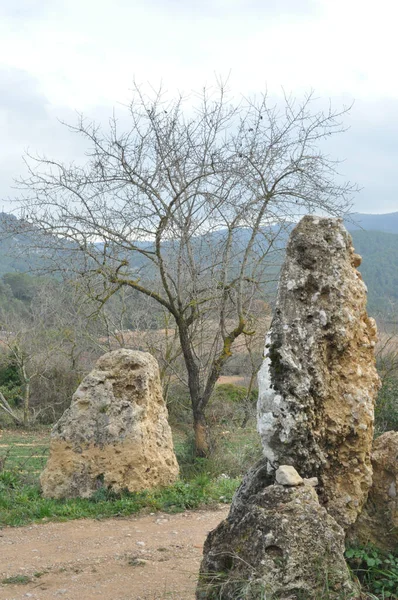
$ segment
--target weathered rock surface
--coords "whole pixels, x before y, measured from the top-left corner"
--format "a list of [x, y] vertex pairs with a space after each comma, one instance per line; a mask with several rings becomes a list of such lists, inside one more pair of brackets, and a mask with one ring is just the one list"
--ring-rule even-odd
[[292, 232], [280, 278], [276, 309], [266, 345], [266, 356], [259, 377], [258, 427], [270, 472], [282, 464], [294, 466], [303, 478], [317, 477], [319, 481], [318, 491], [321, 502], [344, 529], [355, 521], [366, 499], [372, 480], [370, 455], [373, 435], [374, 402], [379, 386], [374, 357], [376, 334], [375, 322], [366, 313], [366, 287], [356, 267], [360, 265], [360, 257], [354, 253], [351, 238], [339, 219], [305, 216]]
[[372, 453], [373, 477], [373, 483], [366, 503], [357, 521], [348, 532], [349, 539], [365, 545], [370, 543], [384, 550], [392, 551], [398, 549], [398, 432], [392, 431], [383, 434], [375, 440]]
[[352, 581], [344, 559], [344, 531], [319, 503], [315, 489], [310, 485], [304, 485], [288, 487], [276, 484], [268, 485], [270, 481], [266, 461], [262, 461], [249, 471], [235, 497], [228, 518], [209, 534], [205, 544], [197, 593], [197, 600], [257, 600], [264, 598], [319, 600], [327, 595], [329, 600], [340, 599], [358, 591]]
[[41, 476], [41, 483], [44, 495], [50, 497], [90, 497], [100, 486], [119, 491], [126, 488], [131, 492], [171, 484], [178, 477], [178, 466], [174, 452], [171, 433], [167, 418], [167, 410], [163, 399], [157, 362], [150, 354], [126, 349], [120, 349], [104, 355], [97, 362], [93, 371], [84, 379], [72, 398], [72, 404], [54, 427], [51, 435], [50, 456], [46, 467]]

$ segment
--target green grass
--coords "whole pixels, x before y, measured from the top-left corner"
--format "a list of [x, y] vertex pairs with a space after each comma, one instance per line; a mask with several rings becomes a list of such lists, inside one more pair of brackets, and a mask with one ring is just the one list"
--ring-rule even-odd
[[23, 575], [15, 575], [17, 576], [12, 576], [1, 580], [2, 585], [3, 584], [11, 584], [15, 585], [16, 584], [25, 585], [31, 582], [32, 581], [31, 577], [30, 577]]
[[0, 438], [0, 472], [2, 469], [13, 470], [28, 475], [34, 475], [40, 473], [43, 469], [48, 457], [49, 439], [49, 428], [41, 428], [35, 432], [16, 431], [14, 430], [10, 431], [4, 430]]
[[393, 374], [383, 379], [383, 383], [378, 395], [375, 410], [375, 430], [377, 436], [387, 431], [398, 431], [398, 375], [394, 372]]
[[63, 521], [72, 519], [87, 518], [123, 517], [140, 511], [144, 509], [152, 511], [178, 512], [223, 502], [229, 503], [236, 488], [239, 483], [237, 479], [221, 479], [214, 481], [202, 474], [189, 481], [179, 481], [169, 487], [162, 489], [137, 493], [124, 492], [120, 494], [114, 494], [102, 488], [90, 499], [72, 499], [58, 500], [46, 498], [42, 496], [38, 485], [29, 485], [18, 479], [3, 487], [0, 478], [0, 525], [19, 526], [34, 522], [53, 520]]
[[178, 414], [178, 424], [173, 427], [174, 445], [180, 469], [180, 480], [168, 488], [136, 493], [115, 494], [104, 488], [99, 489], [92, 498], [56, 500], [42, 497], [38, 478], [45, 465], [48, 455], [50, 429], [46, 427], [30, 431], [17, 430], [11, 431], [3, 430], [0, 436], [0, 525], [17, 526], [52, 520], [62, 521], [81, 518], [123, 517], [143, 510], [175, 512], [223, 503], [230, 503], [243, 474], [261, 456], [261, 448], [253, 417], [245, 428], [240, 427], [245, 412], [239, 412], [240, 402], [244, 389], [231, 385], [219, 386], [209, 408], [209, 419], [212, 430], [212, 453], [209, 458], [199, 459], [194, 456], [192, 430], [190, 419]]
[[191, 441], [179, 431], [176, 436], [176, 451], [181, 467], [181, 479], [171, 486], [161, 489], [136, 493], [124, 492], [120, 494], [113, 493], [102, 487], [89, 499], [69, 499], [59, 500], [44, 498], [41, 493], [39, 482], [39, 475], [45, 463], [48, 453], [49, 431], [30, 433], [15, 432], [3, 432], [0, 438], [0, 460], [3, 459], [3, 467], [0, 471], [0, 526], [19, 526], [31, 523], [54, 520], [61, 521], [83, 518], [123, 517], [144, 510], [153, 512], [160, 510], [171, 513], [221, 503], [229, 503], [240, 481], [240, 477], [230, 477], [225, 474], [218, 476], [212, 459], [194, 459]]

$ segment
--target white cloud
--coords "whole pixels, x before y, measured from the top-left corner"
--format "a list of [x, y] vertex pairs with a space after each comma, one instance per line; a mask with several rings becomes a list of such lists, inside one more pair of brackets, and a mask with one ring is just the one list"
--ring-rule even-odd
[[[116, 103], [127, 101], [134, 76], [140, 81], [157, 84], [163, 79], [167, 88], [189, 91], [213, 80], [214, 73], [226, 76], [231, 71], [230, 84], [236, 93], [259, 92], [267, 87], [273, 93], [280, 93], [281, 86], [298, 95], [313, 88], [322, 96], [361, 101], [368, 112], [363, 116], [353, 111], [367, 135], [376, 136], [376, 129], [364, 125], [377, 122], [383, 103], [398, 99], [398, 82], [395, 76], [395, 26], [398, 15], [398, 6], [390, 0], [381, 0], [376, 4], [367, 0], [189, 0], [52, 0], [3, 0], [0, 9], [0, 94], [0, 122], [4, 139], [10, 139], [13, 156], [23, 152], [22, 144], [51, 146], [55, 130], [62, 139], [55, 117], [77, 109], [91, 114], [109, 112]], [[364, 151], [350, 132], [336, 146], [338, 156], [347, 157], [347, 170], [351, 161], [346, 150], [359, 149], [352, 157], [351, 173], [360, 173], [361, 155], [366, 156], [362, 175], [368, 176], [371, 149]], [[383, 120], [381, 132], [394, 143]], [[5, 80], [4, 72], [13, 73], [14, 81]], [[9, 105], [6, 119], [3, 105], [5, 100]], [[27, 78], [17, 82], [18, 74], [25, 73]], [[375, 161], [382, 170], [380, 155]]]

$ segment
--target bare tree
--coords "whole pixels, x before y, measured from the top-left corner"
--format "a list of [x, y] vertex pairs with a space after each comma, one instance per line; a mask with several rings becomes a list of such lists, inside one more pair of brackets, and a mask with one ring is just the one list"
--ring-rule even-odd
[[283, 108], [271, 106], [266, 95], [258, 99], [244, 99], [235, 103], [228, 98], [221, 84], [215, 92], [205, 90], [193, 100], [180, 97], [170, 101], [161, 91], [147, 95], [136, 85], [129, 111], [131, 124], [128, 131], [121, 132], [115, 117], [105, 129], [82, 118], [72, 130], [86, 139], [89, 146], [87, 165], [68, 165], [43, 157], [26, 157], [30, 176], [20, 182], [23, 191], [21, 215], [26, 232], [31, 225], [38, 243], [45, 248], [47, 260], [53, 259], [56, 265], [77, 271], [88, 280], [92, 296], [104, 303], [124, 286], [133, 288], [167, 311], [173, 318], [186, 368], [193, 415], [197, 455], [205, 455], [208, 451], [205, 410], [218, 377], [232, 352], [235, 339], [254, 333], [248, 328], [253, 303], [260, 293], [279, 243], [278, 236], [299, 215], [311, 210], [341, 216], [349, 207], [354, 185], [336, 182], [336, 164], [318, 148], [322, 141], [344, 130], [341, 121], [346, 111], [318, 110], [311, 94], [301, 102], [286, 96]]

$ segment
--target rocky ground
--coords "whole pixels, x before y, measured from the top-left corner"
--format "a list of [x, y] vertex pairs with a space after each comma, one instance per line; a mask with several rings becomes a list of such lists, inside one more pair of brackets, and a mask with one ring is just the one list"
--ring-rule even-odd
[[[106, 600], [193, 600], [197, 576], [202, 555], [202, 547], [207, 533], [226, 517], [229, 508], [224, 506], [212, 511], [194, 511], [171, 515], [160, 513], [119, 519], [70, 521], [65, 523], [52, 523], [0, 530], [0, 580], [17, 576], [21, 583], [1, 583], [0, 588], [0, 600], [23, 600], [30, 598], [37, 600], [47, 600], [58, 598], [65, 600], [93, 600], [100, 597]], [[23, 576], [32, 579], [29, 583], [22, 584]]]

